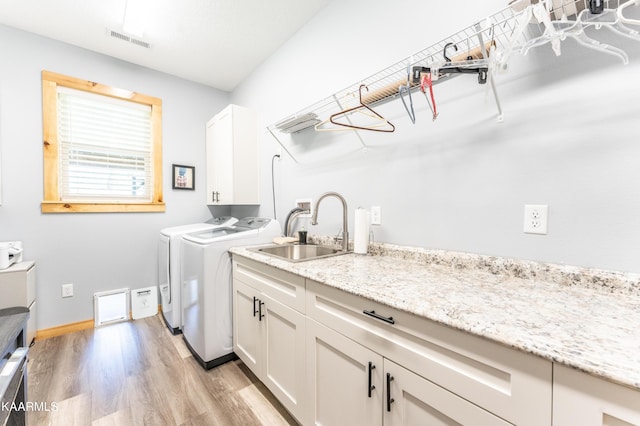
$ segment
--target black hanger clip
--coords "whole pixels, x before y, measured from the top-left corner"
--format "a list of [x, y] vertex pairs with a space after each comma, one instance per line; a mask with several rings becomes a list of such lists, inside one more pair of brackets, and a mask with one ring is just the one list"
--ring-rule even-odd
[[[486, 84], [488, 76], [488, 67], [469, 67], [451, 66], [449, 62], [445, 68], [438, 68], [439, 73], [439, 77], [449, 74], [455, 73], [466, 74], [478, 74], [478, 84]], [[433, 67], [412, 67], [412, 80], [413, 84], [420, 84], [421, 73], [431, 73]]]

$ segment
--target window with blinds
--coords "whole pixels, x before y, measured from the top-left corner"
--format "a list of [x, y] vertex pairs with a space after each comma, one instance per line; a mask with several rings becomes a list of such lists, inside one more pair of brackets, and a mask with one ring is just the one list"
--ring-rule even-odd
[[151, 201], [153, 184], [151, 107], [72, 89], [60, 88], [58, 92], [58, 135], [60, 147], [59, 163], [60, 197], [62, 201], [86, 200], [86, 199], [107, 201], [129, 199], [141, 201]]
[[162, 197], [162, 177], [161, 100], [147, 95], [115, 88], [50, 72], [43, 70], [44, 184], [44, 198], [41, 211], [50, 213], [69, 212], [151, 212], [164, 211], [165, 207]]

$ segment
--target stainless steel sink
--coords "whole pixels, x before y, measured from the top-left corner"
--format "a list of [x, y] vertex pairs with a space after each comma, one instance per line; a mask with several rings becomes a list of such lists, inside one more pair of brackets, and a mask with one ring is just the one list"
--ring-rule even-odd
[[297, 262], [324, 258], [339, 255], [347, 253], [342, 250], [327, 246], [315, 245], [310, 244], [306, 245], [296, 244], [287, 244], [285, 245], [275, 245], [253, 248], [249, 248], [249, 250], [280, 258], [288, 261]]

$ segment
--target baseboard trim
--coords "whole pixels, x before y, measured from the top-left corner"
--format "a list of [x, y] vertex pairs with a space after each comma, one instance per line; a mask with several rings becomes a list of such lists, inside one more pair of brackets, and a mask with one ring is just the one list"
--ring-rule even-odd
[[[37, 330], [34, 340], [41, 340], [59, 336], [96, 327], [93, 319], [87, 320], [63, 325], [50, 328], [46, 329]], [[158, 313], [162, 313], [162, 306], [160, 303], [158, 306]], [[133, 318], [132, 317], [132, 313], [130, 311], [129, 319]]]
[[92, 328], [94, 328], [94, 320], [93, 319], [89, 320], [83, 321], [62, 325], [46, 329], [37, 330], [36, 333], [35, 340], [41, 340], [59, 336], [63, 335]]

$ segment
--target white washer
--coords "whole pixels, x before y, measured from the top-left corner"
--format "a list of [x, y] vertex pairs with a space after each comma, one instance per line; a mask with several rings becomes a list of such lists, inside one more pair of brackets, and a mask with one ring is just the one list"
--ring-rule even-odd
[[161, 230], [158, 246], [158, 289], [161, 296], [162, 313], [166, 325], [173, 334], [181, 333], [182, 323], [181, 290], [180, 281], [181, 274], [180, 247], [183, 234], [234, 225], [238, 220], [232, 217], [224, 216], [222, 217], [215, 217], [205, 222], [166, 228]]
[[227, 250], [232, 247], [269, 243], [281, 234], [281, 226], [276, 220], [249, 217], [239, 220], [234, 226], [187, 234], [183, 235], [182, 251], [182, 279], [183, 337], [192, 354], [206, 370], [236, 358], [233, 352], [232, 339], [232, 270], [231, 257]]

